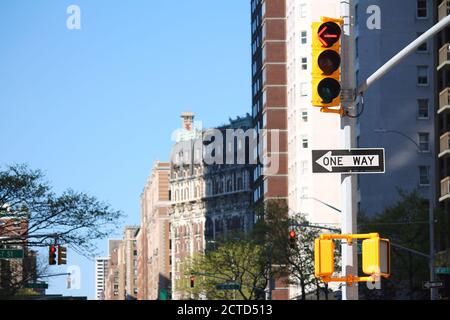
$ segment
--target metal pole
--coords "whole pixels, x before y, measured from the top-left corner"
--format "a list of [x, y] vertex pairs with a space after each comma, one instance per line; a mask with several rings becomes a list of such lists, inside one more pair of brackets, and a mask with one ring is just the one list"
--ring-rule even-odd
[[[354, 67], [354, 33], [351, 24], [351, 16], [353, 0], [341, 1], [341, 14], [344, 19], [343, 34], [343, 49], [345, 53], [343, 61], [343, 71], [342, 80], [344, 88], [355, 88]], [[357, 232], [357, 220], [354, 203], [356, 199], [356, 193], [354, 187], [354, 177], [351, 175], [342, 175], [342, 232], [344, 234], [353, 234]], [[342, 268], [343, 276], [353, 275], [357, 275], [358, 270], [357, 261], [357, 246], [356, 242], [350, 246], [346, 243], [342, 243]], [[355, 144], [354, 139], [354, 119], [345, 116], [342, 120], [341, 127], [343, 134], [343, 144], [345, 149], [352, 149]], [[358, 300], [358, 288], [356, 284], [351, 286], [344, 284], [342, 291], [342, 300]], [[349, 108], [351, 103], [343, 104], [343, 108]]]
[[406, 57], [410, 54], [416, 51], [417, 48], [427, 40], [435, 35], [447, 26], [450, 22], [450, 15], [443, 19], [420, 36], [397, 54], [381, 67], [366, 80], [358, 89], [358, 93], [362, 93], [366, 91], [372, 84], [383, 76]]
[[[429, 213], [429, 232], [430, 258], [429, 262], [430, 272], [430, 282], [436, 282], [435, 263], [435, 251], [434, 242], [435, 244], [434, 223], [433, 193], [433, 189], [430, 185]], [[430, 290], [430, 300], [438, 300], [438, 288], [433, 288], [433, 286]]]

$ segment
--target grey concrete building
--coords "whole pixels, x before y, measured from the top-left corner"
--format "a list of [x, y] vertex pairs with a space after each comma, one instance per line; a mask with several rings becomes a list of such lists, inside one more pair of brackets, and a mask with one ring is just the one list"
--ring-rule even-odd
[[[424, 198], [431, 199], [432, 206], [436, 206], [437, 198], [436, 188], [437, 184], [436, 171], [435, 123], [436, 111], [434, 70], [436, 58], [433, 41], [430, 40], [370, 88], [364, 95], [364, 113], [358, 120], [357, 131], [358, 147], [364, 148], [381, 147], [386, 149], [386, 174], [360, 176], [358, 180], [359, 200], [359, 209], [369, 214], [381, 212], [386, 207], [394, 204], [400, 199], [397, 188], [409, 191], [417, 189]], [[403, 48], [435, 23], [435, 10], [431, 1], [419, 0], [360, 0], [355, 2], [356, 50], [356, 75], [358, 85]]]

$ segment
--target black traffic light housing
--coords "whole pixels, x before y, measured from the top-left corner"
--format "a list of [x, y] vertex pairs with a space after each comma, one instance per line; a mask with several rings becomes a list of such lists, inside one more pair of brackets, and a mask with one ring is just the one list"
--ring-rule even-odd
[[67, 263], [67, 249], [66, 247], [58, 246], [58, 265], [66, 265]]
[[195, 276], [191, 275], [190, 278], [190, 287], [193, 288], [195, 287]]
[[55, 245], [50, 245], [49, 248], [49, 265], [56, 265], [56, 252], [57, 250]]

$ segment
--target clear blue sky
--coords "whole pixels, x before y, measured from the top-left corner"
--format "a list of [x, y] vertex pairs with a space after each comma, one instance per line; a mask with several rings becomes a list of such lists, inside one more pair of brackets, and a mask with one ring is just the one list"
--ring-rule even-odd
[[[247, 0], [214, 1], [210, 0], [169, 1], [141, 0], [126, 1], [122, 0], [0, 0], [0, 166], [13, 163], [28, 163], [32, 168], [43, 169], [57, 192], [69, 188], [90, 193], [126, 213], [126, 224], [139, 224], [139, 197], [154, 160], [167, 160], [171, 145], [170, 134], [181, 125], [179, 115], [183, 111], [193, 111], [206, 127], [225, 123], [230, 116], [242, 115], [251, 110], [250, 4]], [[48, 292], [94, 297], [94, 263], [73, 253], [68, 249], [68, 265], [79, 265], [82, 270], [81, 290], [65, 291], [65, 278], [52, 279]], [[66, 29], [67, 7], [72, 4], [78, 5], [81, 10], [81, 30]], [[102, 254], [107, 255], [107, 240], [99, 242]], [[64, 268], [52, 267], [52, 272], [66, 271]]]

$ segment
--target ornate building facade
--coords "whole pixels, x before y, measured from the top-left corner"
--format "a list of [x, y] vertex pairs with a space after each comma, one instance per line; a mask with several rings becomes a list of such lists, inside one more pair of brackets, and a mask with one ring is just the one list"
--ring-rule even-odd
[[[171, 234], [172, 276], [173, 299], [184, 299], [183, 293], [181, 289], [188, 280], [183, 270], [183, 263], [196, 254], [204, 253], [209, 246], [213, 246], [216, 240], [232, 230], [247, 231], [253, 225], [254, 219], [250, 210], [252, 190], [251, 181], [251, 175], [253, 168], [251, 164], [225, 164], [217, 163], [207, 164], [204, 160], [205, 149], [204, 140], [205, 131], [195, 128], [193, 121], [194, 117], [190, 112], [182, 114], [183, 129], [178, 132], [177, 139], [172, 151], [170, 185], [172, 198], [170, 211], [171, 221]], [[222, 151], [229, 146], [226, 141], [225, 130], [230, 129], [241, 129], [245, 130], [251, 128], [252, 120], [248, 114], [247, 117], [231, 120], [229, 125], [224, 126], [214, 129], [216, 133], [221, 133], [224, 140]]]

